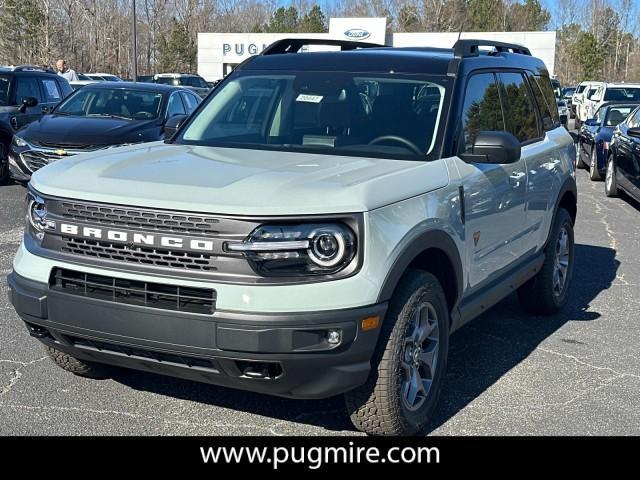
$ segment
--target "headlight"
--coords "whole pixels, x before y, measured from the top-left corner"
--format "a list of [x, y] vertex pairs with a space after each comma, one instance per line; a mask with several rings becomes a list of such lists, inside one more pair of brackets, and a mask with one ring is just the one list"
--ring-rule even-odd
[[225, 247], [228, 252], [242, 252], [257, 272], [264, 276], [289, 276], [334, 274], [344, 268], [355, 258], [356, 248], [356, 237], [348, 226], [340, 223], [330, 224], [268, 225], [259, 226], [243, 243], [226, 242]]
[[30, 191], [27, 195], [26, 220], [31, 227], [36, 237], [40, 240], [42, 240], [45, 230], [50, 230], [55, 229], [55, 222], [47, 219], [47, 209], [44, 200]]
[[28, 143], [23, 139], [17, 135], [14, 135], [13, 138], [13, 142], [16, 146], [21, 148], [23, 147], [27, 147], [28, 145]]

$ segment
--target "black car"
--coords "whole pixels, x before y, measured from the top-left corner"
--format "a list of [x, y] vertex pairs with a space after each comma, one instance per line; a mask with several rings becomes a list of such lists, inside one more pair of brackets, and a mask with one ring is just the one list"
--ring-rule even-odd
[[4, 182], [9, 175], [7, 157], [13, 134], [22, 127], [38, 119], [43, 115], [51, 110], [64, 98], [71, 93], [72, 89], [67, 80], [48, 69], [30, 66], [0, 67], [0, 182]]
[[607, 160], [607, 164], [605, 184], [605, 191], [607, 196], [612, 197], [616, 196], [620, 190], [625, 192], [638, 201], [640, 201], [640, 107], [637, 107], [614, 131]]
[[611, 102], [602, 105], [596, 112], [593, 118], [587, 119], [578, 132], [577, 153], [577, 168], [589, 168], [591, 180], [595, 181], [600, 180], [604, 176], [606, 168], [606, 162], [614, 129], [627, 118], [632, 111], [637, 107], [640, 103], [619, 103]]
[[100, 82], [88, 85], [76, 91], [51, 112], [15, 134], [9, 152], [10, 175], [16, 181], [27, 182], [33, 172], [53, 161], [72, 155], [121, 145], [161, 140], [164, 136], [164, 128], [168, 118], [189, 115], [201, 101], [200, 97], [187, 89], [167, 85], [123, 82]]

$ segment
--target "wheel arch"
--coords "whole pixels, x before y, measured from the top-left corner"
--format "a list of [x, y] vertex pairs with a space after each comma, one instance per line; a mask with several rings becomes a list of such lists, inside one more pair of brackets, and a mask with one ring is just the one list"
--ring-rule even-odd
[[409, 269], [415, 268], [427, 271], [436, 276], [444, 290], [450, 312], [454, 310], [462, 294], [463, 288], [463, 273], [461, 257], [455, 242], [449, 234], [441, 230], [429, 230], [416, 235], [400, 252], [389, 271], [381, 289], [378, 300], [382, 302], [387, 301], [391, 298], [402, 278]]
[[577, 187], [575, 179], [571, 176], [566, 178], [561, 187], [557, 198], [552, 219], [547, 236], [547, 240], [544, 246], [548, 243], [557, 215], [559, 209], [563, 208], [567, 210], [571, 216], [572, 222], [575, 226], [577, 215]]

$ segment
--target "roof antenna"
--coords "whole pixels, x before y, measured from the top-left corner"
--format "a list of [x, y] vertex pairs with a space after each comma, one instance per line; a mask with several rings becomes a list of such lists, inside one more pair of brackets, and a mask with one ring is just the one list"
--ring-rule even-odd
[[468, 17], [468, 12], [469, 11], [465, 10], [465, 13], [461, 23], [459, 32], [458, 36], [457, 41], [459, 41]]

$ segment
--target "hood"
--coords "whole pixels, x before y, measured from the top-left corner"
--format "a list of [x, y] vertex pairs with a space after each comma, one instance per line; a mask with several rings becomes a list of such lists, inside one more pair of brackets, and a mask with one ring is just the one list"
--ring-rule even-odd
[[107, 203], [186, 211], [234, 215], [280, 215], [346, 213], [370, 210], [444, 186], [448, 183], [448, 172], [444, 161], [423, 162], [314, 154], [180, 145], [154, 142], [77, 155], [57, 161], [37, 171], [31, 179], [32, 187], [44, 194]]
[[54, 113], [42, 117], [21, 130], [19, 134], [22, 138], [29, 142], [39, 141], [48, 143], [63, 144], [112, 145], [124, 143], [134, 143], [150, 139], [148, 130], [157, 127], [157, 131], [154, 140], [158, 140], [160, 133], [160, 123], [158, 119], [145, 121], [105, 117], [83, 117], [60, 115]]

